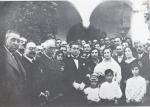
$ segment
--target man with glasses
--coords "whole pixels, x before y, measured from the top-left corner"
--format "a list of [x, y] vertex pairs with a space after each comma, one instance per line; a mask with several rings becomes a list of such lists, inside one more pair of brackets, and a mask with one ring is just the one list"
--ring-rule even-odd
[[39, 66], [37, 66], [35, 62], [36, 52], [36, 44], [33, 42], [28, 42], [25, 47], [24, 53], [22, 59], [22, 63], [26, 71], [26, 100], [28, 104], [33, 106], [34, 104], [34, 106], [39, 104], [38, 101], [38, 95], [40, 94], [41, 90], [41, 88], [40, 90], [41, 86], [40, 81], [42, 77], [40, 76], [41, 74]]
[[33, 63], [34, 58], [35, 60], [36, 54], [36, 44], [34, 42], [31, 42], [27, 43], [27, 44], [25, 48], [24, 54], [24, 58], [25, 58], [31, 63]]
[[39, 46], [36, 46], [36, 57], [41, 57], [43, 53], [43, 47], [41, 45], [37, 45]]

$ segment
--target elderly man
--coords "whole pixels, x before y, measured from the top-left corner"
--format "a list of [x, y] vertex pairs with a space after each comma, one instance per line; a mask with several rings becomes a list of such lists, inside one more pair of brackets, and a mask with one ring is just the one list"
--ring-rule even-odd
[[19, 41], [20, 35], [18, 33], [14, 32], [7, 32], [5, 38], [5, 43], [3, 51], [5, 55], [5, 71], [3, 75], [2, 74], [1, 82], [2, 84], [1, 89], [2, 87], [1, 96], [2, 94], [1, 102], [2, 100], [5, 101], [0, 104], [4, 103], [5, 106], [12, 106], [17, 107], [15, 106], [20, 106], [25, 103], [24, 98], [25, 81], [26, 79], [26, 72], [20, 61], [16, 56], [15, 53], [19, 46]]
[[42, 70], [41, 73], [42, 71], [43, 80], [42, 78], [43, 83], [42, 81], [43, 92], [47, 91], [46, 90], [50, 92], [49, 101], [51, 101], [50, 104], [55, 102], [56, 101], [57, 103], [58, 99], [62, 96], [63, 89], [62, 78], [62, 72], [60, 72], [60, 69], [61, 67], [58, 61], [54, 58], [56, 46], [55, 43], [55, 41], [51, 39], [52, 40], [47, 40], [45, 43], [45, 51], [43, 55], [38, 59], [39, 63], [39, 65]]
[[149, 55], [144, 51], [144, 47], [142, 43], [138, 43], [137, 46], [136, 50], [137, 52], [135, 55], [136, 57], [139, 61], [139, 63], [142, 69], [141, 70], [141, 75], [146, 79], [148, 79], [148, 77], [147, 77], [149, 73], [150, 68], [149, 65], [150, 67], [149, 62]]
[[19, 40], [19, 46], [16, 52], [15, 53], [15, 54], [19, 59], [21, 62], [22, 60], [23, 55], [25, 47], [25, 46], [27, 42], [27, 39], [25, 37], [21, 37], [19, 38], [20, 42]]
[[27, 42], [27, 39], [24, 37], [20, 37], [20, 39], [18, 51], [20, 53], [21, 57], [24, 52], [25, 46]]

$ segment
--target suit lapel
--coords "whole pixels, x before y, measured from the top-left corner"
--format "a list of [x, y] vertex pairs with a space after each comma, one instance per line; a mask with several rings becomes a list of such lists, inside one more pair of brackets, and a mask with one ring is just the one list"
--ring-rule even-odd
[[[75, 62], [73, 58], [71, 58], [71, 63], [69, 64], [73, 64], [73, 68], [77, 69], [75, 70], [77, 71], [78, 70], [76, 66]], [[79, 60], [78, 63], [79, 65]], [[79, 67], [78, 66], [78, 68], [79, 68]]]
[[16, 56], [15, 57], [19, 67], [19, 71], [22, 73], [24, 78], [26, 79], [26, 72], [21, 62], [20, 63], [20, 59]]
[[16, 70], [19, 74], [23, 73], [24, 77], [26, 77], [26, 72], [24, 68], [19, 60], [19, 58], [17, 61], [15, 57], [10, 54], [10, 52], [8, 52], [5, 48], [6, 58], [7, 61], [6, 62]]
[[19, 72], [20, 72], [17, 62], [13, 56], [5, 49], [6, 53], [6, 57], [8, 64], [12, 66], [14, 68]]
[[81, 59], [78, 59], [78, 69], [81, 67], [82, 63]]

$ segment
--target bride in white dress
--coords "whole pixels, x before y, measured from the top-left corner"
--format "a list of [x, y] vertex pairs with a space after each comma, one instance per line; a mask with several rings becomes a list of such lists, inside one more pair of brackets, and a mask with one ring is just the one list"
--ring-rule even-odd
[[145, 13], [146, 13], [148, 12], [146, 2], [145, 4], [146, 0], [131, 0], [132, 4], [133, 13], [132, 14], [131, 19], [131, 23], [130, 34], [133, 41], [139, 41], [144, 43], [148, 41], [147, 40], [150, 36], [149, 36], [150, 34], [150, 30], [149, 32], [148, 25], [146, 23]]

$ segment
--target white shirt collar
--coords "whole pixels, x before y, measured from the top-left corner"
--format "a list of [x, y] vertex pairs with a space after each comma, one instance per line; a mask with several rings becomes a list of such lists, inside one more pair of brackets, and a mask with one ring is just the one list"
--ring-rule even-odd
[[46, 53], [44, 53], [47, 58], [49, 59], [53, 59], [53, 57], [49, 57]]
[[10, 52], [7, 47], [4, 46], [4, 48], [5, 48], [8, 53], [9, 51], [9, 54], [11, 54], [13, 56], [11, 52]]
[[139, 57], [141, 58], [143, 56], [144, 52], [142, 54], [138, 54]]
[[25, 55], [23, 56], [32, 63], [33, 63], [33, 59], [30, 58]]
[[24, 56], [17, 50], [16, 52], [21, 56]]
[[[73, 57], [74, 59], [75, 55], [74, 57], [71, 53], [71, 57]], [[78, 56], [80, 55], [76, 56], [76, 58], [80, 57]]]

